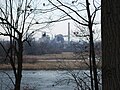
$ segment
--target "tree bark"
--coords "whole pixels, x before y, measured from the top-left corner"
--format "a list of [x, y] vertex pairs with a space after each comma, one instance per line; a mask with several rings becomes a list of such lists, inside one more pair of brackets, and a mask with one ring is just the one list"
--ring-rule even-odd
[[103, 59], [102, 64], [102, 78], [103, 90], [120, 90], [120, 24], [119, 26], [120, 20], [120, 0], [102, 0], [102, 9], [101, 7], [102, 15], [101, 13], [102, 19], [101, 23], [102, 27], [102, 61]]
[[17, 72], [15, 84], [15, 89], [13, 90], [20, 90], [21, 81], [22, 75], [22, 70], [23, 56], [23, 48], [22, 35], [23, 34], [19, 33], [19, 38], [17, 42], [18, 42], [18, 49], [17, 56], [18, 62], [17, 63], [18, 67], [17, 68]]

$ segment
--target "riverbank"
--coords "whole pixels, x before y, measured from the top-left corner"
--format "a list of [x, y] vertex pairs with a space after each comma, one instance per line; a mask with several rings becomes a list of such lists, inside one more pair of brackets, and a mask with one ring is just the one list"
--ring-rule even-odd
[[[73, 60], [75, 61], [62, 61], [58, 60], [60, 61], [40, 61], [37, 63], [23, 63], [23, 70], [69, 70], [67, 69], [72, 70], [70, 69], [79, 70], [77, 69], [82, 70], [85, 69], [83, 70], [89, 69], [89, 62], [81, 61]], [[12, 69], [10, 64], [0, 64], [0, 69], [3, 70], [11, 70]], [[97, 65], [100, 69], [100, 64], [98, 64]]]
[[[70, 69], [68, 70], [73, 69], [75, 70], [80, 69], [78, 70], [83, 69], [89, 69], [89, 64], [88, 55], [87, 53], [81, 54], [84, 55], [84, 59], [83, 60], [83, 56], [74, 54], [74, 53], [67, 52], [65, 53], [57, 54], [53, 54], [37, 55], [24, 55], [23, 58], [23, 70], [66, 70]], [[0, 69], [3, 70], [10, 70], [12, 69], [10, 64], [0, 64]], [[101, 66], [101, 64], [98, 60], [97, 63], [98, 68], [102, 67]]]

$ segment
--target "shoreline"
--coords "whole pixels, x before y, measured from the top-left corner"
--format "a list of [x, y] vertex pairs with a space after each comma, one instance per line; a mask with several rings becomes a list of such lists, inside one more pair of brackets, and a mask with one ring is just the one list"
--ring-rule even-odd
[[[46, 64], [44, 67], [43, 63], [39, 64], [41, 63], [35, 64], [30, 64], [26, 63], [28, 64], [23, 64], [23, 70], [89, 70], [89, 67], [84, 63], [80, 63], [76, 65], [72, 62], [73, 63], [71, 63], [66, 66], [63, 65], [65, 64], [57, 64], [57, 65], [54, 63], [48, 64], [50, 63], [44, 63]], [[7, 64], [2, 65], [4, 64], [0, 64], [0, 70], [12, 70], [12, 66], [11, 68], [10, 63], [9, 65]], [[97, 65], [98, 69], [102, 68], [101, 67], [101, 65]]]
[[[89, 69], [89, 68], [84, 62], [76, 61], [40, 61], [42, 62], [34, 63], [23, 63], [23, 70], [80, 70]], [[0, 64], [0, 70], [12, 70], [12, 68], [10, 64]]]
[[[53, 54], [55, 55], [51, 54], [45, 54], [47, 55], [40, 56], [36, 55], [38, 56], [33, 55], [29, 56], [28, 54], [26, 57], [26, 54], [23, 58], [23, 70], [89, 70], [89, 60], [87, 59], [87, 55], [85, 60], [83, 60], [83, 59], [79, 57], [79, 60], [77, 55], [76, 57], [72, 54]], [[12, 68], [10, 64], [0, 64], [0, 70], [12, 70]], [[97, 61], [97, 67], [100, 69], [102, 65], [100, 61]]]
[[[54, 71], [58, 70], [58, 71], [71, 70], [90, 70], [85, 68], [79, 69], [74, 68], [72, 69], [23, 69], [24, 71], [28, 71], [33, 70], [38, 71], [42, 70], [47, 71]], [[13, 69], [0, 69], [2, 71], [3, 70], [8, 71]]]

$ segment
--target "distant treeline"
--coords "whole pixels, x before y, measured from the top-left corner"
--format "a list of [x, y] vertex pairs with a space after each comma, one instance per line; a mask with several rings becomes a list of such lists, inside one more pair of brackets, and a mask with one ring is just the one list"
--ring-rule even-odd
[[[24, 44], [24, 54], [27, 55], [36, 55], [51, 54], [57, 53], [68, 52], [75, 52], [73, 53], [88, 52], [89, 50], [89, 43], [84, 41], [80, 42], [76, 42], [72, 41], [68, 43], [67, 41], [61, 41], [63, 42], [54, 40], [43, 41], [37, 40], [38, 41], [34, 40], [28, 43], [29, 42], [26, 42]], [[9, 43], [11, 42], [8, 41], [0, 41], [1, 45], [2, 44], [6, 50], [7, 51], [10, 47]], [[95, 42], [95, 49], [96, 51], [100, 51], [101, 49], [101, 42], [99, 41], [100, 42]], [[0, 46], [0, 56], [5, 56], [5, 52], [2, 46]]]

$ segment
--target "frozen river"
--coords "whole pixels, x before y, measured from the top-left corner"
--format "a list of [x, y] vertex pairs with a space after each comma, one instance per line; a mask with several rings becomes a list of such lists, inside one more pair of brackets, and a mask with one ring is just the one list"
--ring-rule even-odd
[[[73, 73], [77, 73], [79, 72], [80, 77], [85, 77], [85, 73], [88, 73], [89, 75], [89, 71], [85, 70], [87, 71], [83, 70], [79, 71], [78, 70], [70, 71], [62, 70], [64, 71], [50, 70], [46, 70], [48, 71], [42, 70], [26, 70], [24, 71], [23, 72], [22, 81], [21, 86], [22, 84], [21, 88], [22, 86], [21, 90], [23, 90], [23, 88], [31, 88], [28, 90], [75, 90], [76, 84], [75, 85], [74, 81], [70, 83], [69, 79], [70, 80], [74, 79], [73, 78], [71, 74]], [[11, 81], [5, 73], [2, 72], [4, 71], [0, 71], [0, 90], [11, 90], [9, 89], [13, 87], [13, 85]], [[4, 72], [8, 73], [13, 80], [14, 82], [14, 76], [12, 71], [6, 71]]]

